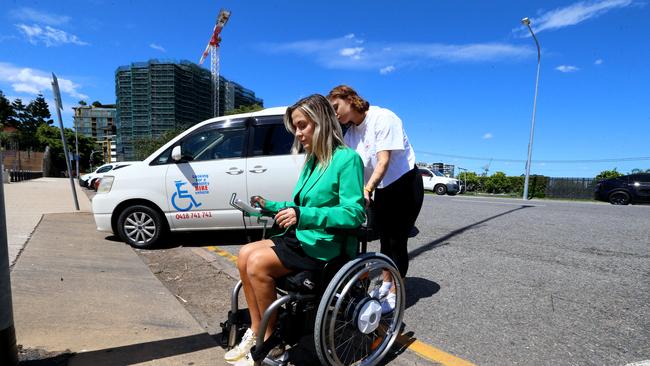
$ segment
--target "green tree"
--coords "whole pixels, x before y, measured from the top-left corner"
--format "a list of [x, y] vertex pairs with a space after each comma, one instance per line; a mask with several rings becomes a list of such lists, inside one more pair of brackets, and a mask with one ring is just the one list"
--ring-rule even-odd
[[[67, 168], [59, 128], [45, 124], [41, 124], [37, 129], [36, 133], [36, 137], [42, 146], [50, 146], [52, 157], [52, 163], [57, 171], [65, 171]], [[94, 139], [83, 135], [78, 135], [78, 141], [80, 160], [80, 171], [88, 170], [90, 154], [93, 150], [95, 145]], [[75, 137], [74, 130], [65, 127], [64, 134], [69, 152], [74, 155], [75, 149]]]
[[645, 169], [647, 170], [637, 168], [630, 170], [630, 174], [650, 173], [650, 169]]
[[465, 183], [466, 191], [471, 192], [479, 191], [480, 186], [480, 177], [474, 172], [463, 172], [457, 177], [462, 180], [464, 185]]
[[94, 107], [99, 108], [103, 107], [102, 106], [101, 102], [97, 101], [95, 101], [91, 104]]
[[21, 126], [29, 117], [26, 107], [23, 102], [20, 98], [16, 98], [11, 104], [12, 113], [8, 120], [8, 125], [12, 127], [19, 128], [20, 124]]
[[25, 113], [18, 126], [17, 126], [21, 136], [19, 138], [21, 149], [25, 150], [29, 149], [36, 150], [43, 150], [44, 146], [39, 141], [36, 135], [38, 127], [42, 125], [50, 125], [53, 123], [47, 102], [45, 100], [42, 94], [39, 94], [36, 99], [30, 102], [25, 108]]
[[172, 139], [185, 130], [184, 128], [176, 128], [165, 132], [158, 137], [154, 138], [138, 138], [133, 141], [135, 160], [143, 160]]
[[35, 100], [34, 100], [28, 104], [27, 109], [29, 113], [34, 120], [37, 125], [44, 124], [52, 125], [53, 121], [51, 118], [51, 114], [49, 110], [49, 106], [45, 100], [42, 94], [39, 93]]
[[257, 111], [264, 109], [263, 107], [257, 104], [252, 104], [254, 105], [247, 105], [241, 106], [238, 108], [230, 110], [225, 112], [224, 115], [231, 115], [243, 113], [249, 113]]
[[11, 104], [7, 98], [5, 96], [1, 90], [0, 91], [0, 127], [8, 126], [10, 118], [13, 116], [13, 110]]
[[510, 183], [507, 177], [504, 172], [496, 172], [488, 178], [485, 185], [485, 190], [489, 193], [505, 193], [511, 191]]
[[617, 167], [612, 170], [608, 170], [602, 171], [595, 177], [595, 180], [600, 180], [605, 179], [616, 178], [622, 176], [623, 174], [617, 171]]
[[87, 106], [87, 102], [83, 100], [79, 100], [78, 103], [78, 105], [83, 106]]

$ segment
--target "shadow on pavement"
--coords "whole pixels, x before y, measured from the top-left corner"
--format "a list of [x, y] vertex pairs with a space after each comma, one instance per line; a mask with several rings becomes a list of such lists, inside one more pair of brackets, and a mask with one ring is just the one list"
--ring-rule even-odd
[[[172, 232], [158, 244], [154, 247], [145, 249], [150, 250], [161, 250], [179, 247], [201, 247], [215, 245], [242, 245], [249, 242], [247, 235], [250, 236], [251, 241], [261, 240], [262, 234], [262, 230], [254, 229], [249, 229], [248, 234], [243, 230], [229, 230], [207, 231], [185, 232]], [[105, 236], [105, 240], [116, 242], [124, 242], [118, 236], [114, 235]]]
[[[66, 355], [69, 363], [84, 365], [120, 365], [135, 364], [200, 351], [205, 349], [217, 347], [217, 345], [214, 338], [206, 333], [194, 335], [136, 344], [68, 355]], [[59, 364], [55, 362], [62, 356], [59, 356], [54, 359], [44, 359], [37, 361], [19, 364], [24, 365], [35, 366]]]
[[441, 287], [438, 283], [431, 281], [427, 279], [416, 277], [407, 277], [405, 280], [405, 285], [406, 299], [405, 308], [407, 309], [416, 304], [419, 300], [431, 297], [439, 291]]
[[528, 205], [521, 205], [520, 207], [495, 215], [474, 223], [453, 231], [448, 234], [441, 237], [427, 244], [421, 246], [409, 252], [409, 258], [412, 259], [422, 254], [439, 246], [443, 245], [447, 245], [446, 241], [471, 229], [484, 223], [505, 215], [507, 215], [517, 211], [536, 206]]

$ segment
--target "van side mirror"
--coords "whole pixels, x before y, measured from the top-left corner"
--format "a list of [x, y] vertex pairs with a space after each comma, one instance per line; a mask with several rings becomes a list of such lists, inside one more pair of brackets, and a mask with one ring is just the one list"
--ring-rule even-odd
[[181, 150], [181, 146], [179, 145], [173, 148], [171, 153], [171, 157], [173, 161], [178, 162], [182, 159]]

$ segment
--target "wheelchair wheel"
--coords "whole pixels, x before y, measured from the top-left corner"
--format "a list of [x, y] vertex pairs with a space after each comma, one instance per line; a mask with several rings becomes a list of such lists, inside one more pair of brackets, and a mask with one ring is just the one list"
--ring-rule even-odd
[[[386, 355], [399, 333], [404, 310], [405, 298], [404, 285], [398, 270], [392, 260], [381, 254], [369, 253], [360, 256], [349, 262], [341, 268], [330, 282], [321, 299], [316, 317], [314, 332], [315, 344], [318, 357], [323, 365], [360, 365], [367, 366], [376, 364]], [[396, 299], [395, 310], [386, 314], [382, 314], [380, 300], [375, 295], [386, 273], [392, 278]]]

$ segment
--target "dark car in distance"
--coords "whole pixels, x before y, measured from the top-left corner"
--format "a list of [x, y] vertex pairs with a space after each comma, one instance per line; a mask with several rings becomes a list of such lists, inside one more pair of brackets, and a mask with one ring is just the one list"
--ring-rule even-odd
[[603, 201], [607, 201], [615, 205], [626, 205], [630, 203], [639, 203], [646, 202], [650, 203], [650, 173], [644, 173], [640, 174], [633, 174], [599, 181], [595, 187], [595, 199]]

